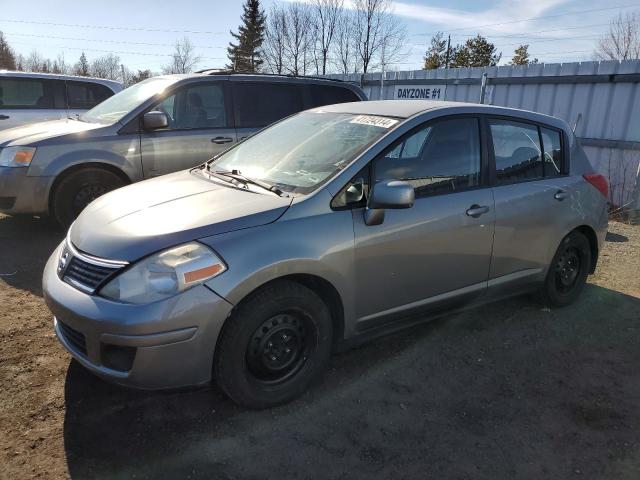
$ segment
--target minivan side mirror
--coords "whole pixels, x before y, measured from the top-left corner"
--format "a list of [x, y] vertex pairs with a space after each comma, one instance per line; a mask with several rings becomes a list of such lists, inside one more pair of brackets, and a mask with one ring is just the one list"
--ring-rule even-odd
[[367, 206], [364, 212], [364, 218], [365, 224], [371, 226], [381, 224], [384, 220], [384, 215], [385, 209], [405, 209], [413, 206], [415, 199], [415, 194], [413, 186], [404, 181], [393, 180], [385, 182], [376, 183], [373, 187]]
[[145, 113], [143, 117], [143, 128], [146, 130], [155, 130], [164, 128], [168, 127], [168, 118], [166, 114], [162, 112], [158, 111], [150, 111]]

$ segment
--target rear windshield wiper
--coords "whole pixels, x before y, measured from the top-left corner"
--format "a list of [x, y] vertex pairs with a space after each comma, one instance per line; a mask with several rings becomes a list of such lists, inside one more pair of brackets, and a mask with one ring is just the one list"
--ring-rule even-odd
[[252, 184], [274, 193], [279, 196], [283, 196], [287, 197], [288, 195], [276, 185], [272, 185], [266, 182], [257, 179], [253, 179], [245, 176], [241, 174], [239, 170], [232, 170], [231, 172], [222, 170], [218, 171], [213, 171], [209, 170], [209, 172], [217, 176], [221, 176], [231, 178], [245, 185]]

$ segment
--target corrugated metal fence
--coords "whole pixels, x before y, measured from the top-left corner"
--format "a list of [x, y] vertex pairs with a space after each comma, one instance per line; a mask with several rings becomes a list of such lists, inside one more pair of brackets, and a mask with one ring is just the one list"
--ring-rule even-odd
[[361, 85], [371, 100], [396, 98], [405, 96], [432, 97], [450, 101], [480, 102], [482, 78], [486, 72], [486, 85], [484, 103], [536, 111], [562, 118], [572, 126], [577, 124], [576, 131], [594, 167], [609, 177], [611, 188], [611, 200], [616, 206], [630, 203], [640, 163], [640, 60], [627, 61], [591, 62], [474, 68], [463, 68], [391, 72], [367, 74], [335, 75], [329, 76]]

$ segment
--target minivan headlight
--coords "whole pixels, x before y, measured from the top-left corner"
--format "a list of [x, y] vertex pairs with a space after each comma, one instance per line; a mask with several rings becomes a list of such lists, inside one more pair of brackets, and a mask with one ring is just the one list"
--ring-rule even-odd
[[24, 167], [29, 166], [36, 152], [36, 147], [10, 146], [12, 147], [5, 147], [0, 149], [0, 166], [9, 167]]
[[109, 282], [100, 291], [100, 295], [115, 300], [137, 304], [148, 303], [166, 298], [200, 284], [224, 272], [227, 268], [223, 261], [209, 248], [197, 242], [193, 242], [171, 248], [146, 258], [124, 271]]

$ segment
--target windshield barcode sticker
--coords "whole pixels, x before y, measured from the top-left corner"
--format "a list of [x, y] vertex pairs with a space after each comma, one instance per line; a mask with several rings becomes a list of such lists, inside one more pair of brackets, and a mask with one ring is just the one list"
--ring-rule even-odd
[[376, 116], [370, 115], [358, 115], [349, 122], [351, 123], [369, 125], [376, 126], [387, 129], [393, 126], [398, 123], [398, 120], [385, 117]]

